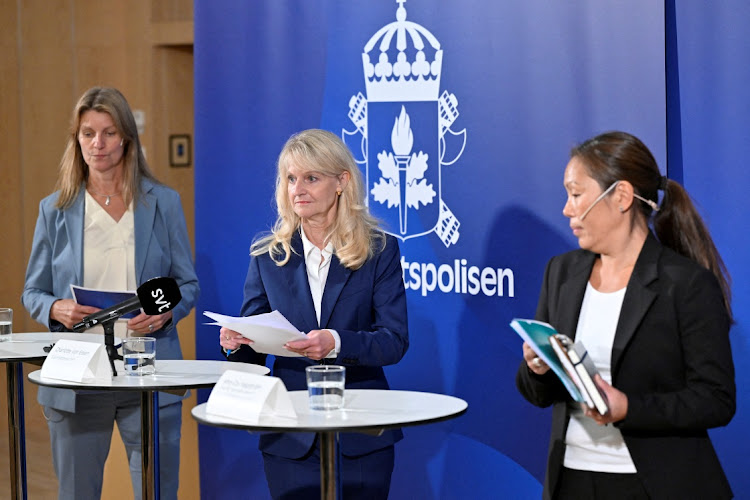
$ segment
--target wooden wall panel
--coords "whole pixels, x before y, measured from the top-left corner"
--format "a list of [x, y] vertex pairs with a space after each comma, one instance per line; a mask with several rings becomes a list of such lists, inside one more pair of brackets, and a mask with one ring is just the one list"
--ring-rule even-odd
[[[56, 179], [60, 158], [67, 139], [67, 131], [71, 107], [72, 84], [70, 76], [69, 60], [69, 51], [63, 47], [46, 46], [23, 47], [23, 61], [21, 65], [21, 82], [20, 95], [22, 107], [20, 153], [23, 160], [22, 167], [24, 207], [23, 211], [24, 231], [24, 255], [28, 258], [30, 252], [34, 228], [38, 213], [38, 205], [40, 200], [52, 192]], [[38, 331], [39, 325], [33, 325], [33, 331]]]
[[[193, 168], [171, 169], [168, 164], [167, 136], [173, 133], [192, 133], [192, 0], [0, 0], [0, 161], [2, 172], [0, 176], [0, 222], [5, 242], [0, 247], [0, 305], [14, 307], [14, 330], [19, 331], [39, 331], [45, 328], [30, 319], [20, 303], [20, 296], [40, 200], [52, 192], [60, 159], [66, 143], [71, 112], [76, 101], [87, 88], [96, 85], [114, 86], [121, 90], [133, 109], [145, 111], [146, 123], [141, 139], [150, 162], [159, 179], [181, 193], [191, 239], [193, 235]], [[41, 409], [36, 403], [36, 385], [25, 383], [29, 498], [55, 498], [56, 484], [49, 449], [49, 435]], [[197, 458], [197, 426], [188, 411], [196, 402], [194, 396], [184, 404], [180, 499], [191, 499], [200, 497]], [[105, 472], [104, 499], [133, 497], [124, 450], [116, 430]], [[166, 56], [153, 43], [153, 22], [163, 27], [171, 24], [180, 28], [180, 40], [190, 46], [180, 48]], [[186, 358], [195, 356], [195, 314], [191, 315], [180, 323], [180, 338]], [[8, 496], [7, 471], [7, 453], [0, 453], [0, 498]], [[7, 407], [0, 410], [0, 450], [7, 449]], [[27, 373], [39, 368], [27, 364], [23, 370]], [[175, 69], [161, 68], [161, 64], [175, 65]], [[162, 101], [165, 95], [171, 99], [166, 107]], [[0, 383], [4, 384], [4, 369], [0, 374]]]
[[[3, 14], [0, 18], [0, 93], [0, 171], [0, 228], [2, 228], [3, 249], [0, 282], [0, 307], [12, 307], [17, 314], [19, 329], [23, 323], [23, 315], [20, 297], [24, 276], [15, 264], [24, 260], [22, 212], [23, 202], [22, 194], [21, 155], [17, 146], [20, 141], [20, 131], [19, 127], [20, 109], [17, 97], [19, 92], [17, 11], [15, 1], [11, 4], [10, 0], [3, 0], [1, 5]], [[5, 412], [2, 419], [8, 417]]]
[[[169, 135], [186, 134], [190, 136], [192, 145], [194, 116], [193, 109], [193, 53], [192, 46], [171, 46], [169, 47], [155, 47], [153, 53], [153, 72], [154, 84], [152, 98], [153, 115], [150, 123], [153, 128], [154, 145], [149, 156], [149, 163], [160, 180], [180, 192], [185, 217], [189, 222], [194, 220], [193, 150], [190, 153], [191, 165], [187, 167], [171, 167], [169, 155]], [[195, 360], [195, 316], [202, 316], [201, 311], [194, 312], [180, 325], [180, 338], [184, 356]], [[196, 394], [195, 390], [183, 406], [183, 442], [197, 442], [197, 424], [190, 414], [190, 409], [197, 404]], [[199, 471], [198, 453], [183, 446], [181, 450], [181, 477], [190, 474], [197, 478]], [[185, 498], [191, 493], [183, 486], [185, 482], [181, 480], [180, 497]], [[192, 222], [187, 225], [191, 240], [194, 241], [194, 225]]]
[[[17, 145], [20, 140], [19, 121], [20, 112], [18, 100], [18, 16], [16, 0], [0, 0], [0, 86], [0, 225], [3, 243], [0, 247], [0, 306], [13, 308], [19, 318], [21, 317], [20, 289], [23, 285], [23, 274], [17, 271], [17, 264], [23, 260], [23, 229], [20, 220], [23, 203], [21, 194], [20, 157]], [[10, 494], [10, 485], [8, 479], [8, 467], [7, 398], [0, 396], [0, 474], [4, 474], [0, 483], [0, 498], [8, 498]], [[4, 364], [0, 373], [0, 385], [6, 387], [6, 372]]]
[[71, 25], [74, 4], [74, 0], [24, 0], [19, 2], [21, 26], [20, 25], [22, 48], [43, 46], [54, 47], [70, 46], [70, 41], [73, 33]]
[[152, 3], [151, 22], [156, 23], [193, 21], [193, 0], [157, 0]]
[[[152, 167], [162, 181], [179, 191], [181, 195], [186, 218], [191, 221], [194, 217], [193, 176], [193, 167], [194, 153], [190, 153], [191, 165], [187, 167], [170, 167], [169, 148], [169, 135], [186, 134], [190, 136], [192, 147], [193, 123], [193, 54], [192, 47], [159, 47], [154, 49], [154, 75], [155, 81], [153, 97], [153, 116], [150, 122], [154, 128], [153, 137], [155, 142], [150, 161]], [[194, 236], [190, 227], [191, 241]]]

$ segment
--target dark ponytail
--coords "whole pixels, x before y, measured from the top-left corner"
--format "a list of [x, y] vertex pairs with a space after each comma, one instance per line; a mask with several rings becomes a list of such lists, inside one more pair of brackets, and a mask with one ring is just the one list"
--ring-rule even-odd
[[686, 190], [678, 182], [667, 179], [661, 209], [655, 214], [653, 223], [655, 232], [661, 243], [679, 253], [692, 259], [711, 271], [718, 279], [724, 298], [725, 307], [730, 318], [733, 322], [731, 306], [731, 280], [725, 265], [711, 237], [708, 228], [696, 209]]
[[638, 210], [633, 211], [633, 217], [644, 216], [648, 221], [657, 206], [659, 189], [664, 192], [663, 200], [653, 219], [655, 233], [662, 244], [695, 261], [713, 273], [716, 277], [722, 290], [725, 307], [731, 321], [733, 321], [731, 306], [731, 290], [729, 274], [705, 224], [684, 188], [675, 181], [662, 177], [655, 159], [647, 147], [636, 137], [628, 133], [615, 131], [601, 134], [586, 141], [572, 149], [570, 156], [580, 158], [588, 173], [604, 190], [617, 180], [627, 181], [633, 186], [635, 194], [647, 201], [636, 205]]

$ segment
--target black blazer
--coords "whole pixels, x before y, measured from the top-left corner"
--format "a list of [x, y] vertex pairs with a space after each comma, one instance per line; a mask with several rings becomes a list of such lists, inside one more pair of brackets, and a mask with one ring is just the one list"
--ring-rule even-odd
[[[718, 282], [713, 274], [694, 262], [661, 245], [653, 235], [649, 235], [640, 253], [627, 287], [613, 344], [611, 361], [613, 385], [628, 396], [628, 412], [625, 419], [615, 424], [621, 430], [639, 476], [652, 499], [720, 499], [732, 497], [732, 492], [709, 438], [707, 429], [728, 424], [735, 412], [736, 394], [733, 363], [728, 335], [730, 323]], [[589, 251], [577, 250], [552, 258], [546, 270], [536, 315], [537, 319], [548, 322], [565, 335], [574, 338], [585, 290], [596, 256]], [[553, 372], [538, 377], [522, 363], [516, 377], [517, 387], [527, 400], [540, 407], [554, 405], [544, 498], [552, 498], [563, 462], [565, 447], [564, 441], [569, 417], [566, 410], [567, 393]]]

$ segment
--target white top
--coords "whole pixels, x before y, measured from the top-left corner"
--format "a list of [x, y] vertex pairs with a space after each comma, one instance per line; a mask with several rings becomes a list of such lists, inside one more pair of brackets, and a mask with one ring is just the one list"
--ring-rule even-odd
[[[85, 197], [83, 261], [83, 287], [114, 291], [136, 290], [137, 286], [135, 274], [135, 255], [134, 214], [131, 205], [119, 221], [115, 221], [87, 191]], [[115, 324], [115, 335], [123, 337], [127, 336], [126, 320], [118, 320]], [[104, 332], [100, 324], [88, 332]]]
[[[300, 227], [300, 233], [303, 245], [303, 249], [307, 272], [308, 280], [317, 318], [318, 326], [320, 326], [321, 308], [322, 297], [324, 292], [331, 261], [334, 250], [333, 245], [329, 242], [324, 249], [320, 249], [308, 240], [301, 225]], [[335, 342], [334, 351], [327, 356], [332, 358], [340, 351], [341, 341], [339, 334], [335, 330], [327, 329], [333, 335]]]
[[[620, 430], [611, 425], [600, 426], [593, 420], [585, 416], [577, 404], [570, 409], [570, 419], [566, 435], [566, 448], [564, 460], [564, 466], [571, 469], [615, 473], [635, 473], [636, 470]], [[604, 293], [597, 291], [589, 282], [586, 289], [578, 324], [575, 339], [582, 342], [595, 364], [602, 378], [611, 384], [611, 353], [615, 334], [626, 289], [622, 289], [612, 293]]]

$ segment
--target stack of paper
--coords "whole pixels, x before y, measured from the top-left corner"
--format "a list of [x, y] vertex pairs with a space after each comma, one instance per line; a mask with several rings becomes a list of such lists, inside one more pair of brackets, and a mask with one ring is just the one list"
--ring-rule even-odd
[[283, 347], [287, 342], [307, 339], [307, 335], [299, 331], [278, 311], [245, 317], [233, 317], [205, 311], [204, 314], [215, 321], [207, 324], [222, 326], [235, 331], [254, 342], [251, 347], [257, 352], [287, 357], [301, 357], [301, 355], [288, 350]]

